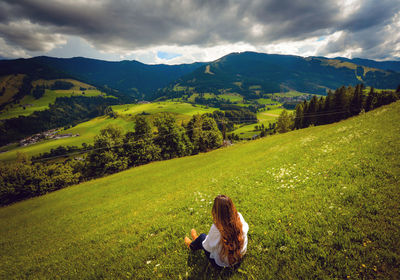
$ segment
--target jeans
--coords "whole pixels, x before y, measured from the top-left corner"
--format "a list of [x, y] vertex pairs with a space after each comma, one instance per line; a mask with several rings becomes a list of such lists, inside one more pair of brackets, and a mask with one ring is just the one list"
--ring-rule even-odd
[[204, 248], [202, 244], [205, 239], [206, 239], [207, 235], [203, 233], [202, 232], [190, 245], [190, 249], [194, 251], [196, 250], [203, 249], [204, 252], [209, 261], [211, 262], [213, 266], [220, 267], [214, 262], [216, 261], [212, 258], [210, 258], [210, 252], [209, 252], [205, 249]]

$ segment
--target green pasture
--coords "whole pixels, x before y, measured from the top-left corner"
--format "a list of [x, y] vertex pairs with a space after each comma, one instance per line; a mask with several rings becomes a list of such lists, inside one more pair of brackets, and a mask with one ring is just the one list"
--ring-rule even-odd
[[[0, 209], [0, 279], [263, 279], [398, 279], [400, 258], [400, 176], [400, 102], [364, 114], [335, 124], [309, 128], [239, 144], [194, 156], [152, 163], [11, 205]], [[218, 194], [229, 195], [249, 225], [247, 254], [238, 270], [217, 270], [210, 265], [202, 252], [190, 252], [183, 243], [184, 236], [189, 234], [192, 227], [206, 234], [212, 224], [211, 211], [213, 199]]]
[[164, 101], [166, 102], [158, 102], [146, 104], [132, 104], [118, 105], [112, 106], [113, 111], [115, 111], [118, 115], [125, 116], [133, 116], [144, 112], [150, 114], [155, 114], [163, 112], [169, 112], [173, 113], [186, 115], [191, 116], [197, 114], [211, 113], [218, 109], [212, 108], [206, 108], [206, 106], [198, 105], [193, 105], [188, 103], [176, 102]]
[[98, 96], [102, 94], [100, 91], [91, 89], [92, 90], [85, 90], [85, 94], [83, 96], [82, 91], [76, 90], [50, 90], [46, 89], [44, 94], [41, 98], [37, 99], [30, 95], [26, 95], [20, 102], [19, 104], [14, 104], [8, 106], [0, 112], [0, 119], [4, 119], [13, 118], [20, 116], [27, 116], [31, 114], [35, 111], [39, 111], [48, 109], [50, 104], [54, 103], [57, 97], [85, 96]]
[[[273, 109], [269, 110], [263, 111], [257, 113], [257, 116], [258, 122], [254, 124], [244, 125], [240, 126], [231, 133], [238, 134], [240, 138], [245, 139], [251, 138], [255, 135], [259, 135], [261, 131], [255, 131], [255, 126], [261, 126], [263, 123], [266, 128], [267, 128], [270, 123], [274, 123], [279, 116], [283, 109]], [[291, 110], [287, 110], [288, 112], [292, 112]], [[272, 108], [276, 107], [275, 106], [271, 106]]]
[[42, 141], [32, 145], [20, 147], [18, 146], [6, 152], [0, 154], [0, 161], [7, 161], [16, 160], [18, 152], [31, 156], [37, 155], [41, 153], [47, 152], [60, 146], [76, 146], [80, 147], [83, 143], [92, 144], [95, 136], [99, 134], [101, 129], [110, 124], [118, 125], [125, 129], [125, 131], [130, 131], [134, 130], [134, 122], [120, 118], [112, 118], [105, 116], [101, 116], [82, 123], [66, 130], [60, 130], [58, 134], [66, 134], [70, 133], [74, 134], [79, 134], [79, 136], [66, 138], [55, 140], [54, 139]]
[[174, 114], [179, 124], [183, 121], [186, 122], [190, 119], [192, 115], [197, 114], [211, 113], [218, 109], [212, 108], [206, 108], [205, 106], [197, 105], [193, 106], [187, 103], [167, 102], [157, 102], [159, 103], [143, 104], [131, 104], [112, 106], [113, 110], [118, 113], [118, 117], [114, 119], [107, 116], [98, 117], [88, 121], [79, 124], [69, 129], [59, 131], [59, 134], [64, 134], [71, 133], [80, 135], [77, 137], [72, 137], [55, 140], [45, 140], [32, 145], [22, 147], [16, 146], [5, 147], [6, 152], [0, 153], [0, 161], [7, 161], [16, 160], [18, 152], [24, 153], [30, 156], [37, 155], [41, 153], [48, 152], [52, 149], [56, 148], [61, 145], [64, 146], [76, 146], [80, 147], [83, 143], [92, 144], [95, 136], [99, 134], [101, 129], [110, 124], [116, 124], [128, 131], [134, 130], [134, 121], [133, 116], [144, 111], [151, 114], [147, 117], [153, 120], [156, 115], [162, 112], [170, 112]]
[[16, 75], [11, 75], [1, 76], [0, 79], [0, 87], [1, 91], [4, 87], [4, 91], [0, 96], [0, 105], [4, 103], [9, 102], [12, 97], [17, 93], [18, 93], [20, 87], [25, 76], [24, 74], [14, 74]]
[[258, 101], [257, 102], [260, 104], [273, 104], [280, 105], [280, 103], [279, 103], [276, 101], [275, 101], [270, 98], [260, 98], [256, 100]]
[[305, 95], [308, 95], [309, 93], [300, 92], [296, 91], [287, 91], [289, 92], [285, 92], [273, 93], [273, 95], [281, 97], [293, 97]]
[[241, 103], [243, 102], [243, 98], [240, 94], [230, 93], [224, 93], [226, 94], [221, 94], [217, 96], [220, 98], [221, 98], [229, 100], [230, 102], [234, 102]]

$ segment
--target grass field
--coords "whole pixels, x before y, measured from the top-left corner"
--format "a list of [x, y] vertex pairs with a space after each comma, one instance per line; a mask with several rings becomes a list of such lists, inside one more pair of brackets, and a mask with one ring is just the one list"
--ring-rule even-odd
[[[283, 97], [293, 97], [305, 95], [307, 95], [310, 93], [306, 93], [295, 91], [289, 91], [287, 92], [273, 93], [273, 95]], [[317, 94], [312, 94], [315, 95]], [[319, 96], [318, 94], [317, 96]]]
[[212, 108], [206, 108], [206, 106], [198, 105], [193, 106], [192, 104], [179, 102], [174, 102], [167, 101], [163, 102], [158, 102], [146, 104], [132, 104], [118, 105], [112, 106], [113, 111], [117, 113], [122, 116], [133, 116], [144, 112], [150, 114], [155, 114], [163, 112], [167, 112], [189, 116], [189, 117], [198, 114], [211, 113], [218, 109]]
[[0, 100], [0, 105], [7, 102], [18, 92], [21, 85], [24, 77], [26, 76], [22, 74], [17, 74], [15, 75], [8, 75], [0, 77], [0, 89], [1, 91], [4, 87], [4, 91], [2, 95], [1, 93]]
[[[213, 279], [399, 279], [400, 247], [400, 183], [400, 101], [360, 116], [334, 124], [309, 128], [245, 143], [194, 156], [149, 164], [61, 190], [0, 209], [0, 279], [131, 279]], [[213, 198], [220, 193], [230, 195], [250, 227], [248, 251], [239, 269], [217, 271], [209, 265], [202, 252], [190, 253], [182, 242], [193, 226], [200, 232], [208, 232], [212, 222], [210, 213]]]
[[239, 94], [231, 93], [227, 93], [225, 94], [221, 94], [217, 96], [220, 98], [221, 98], [229, 100], [230, 102], [234, 102], [241, 103], [243, 102], [243, 97]]
[[0, 119], [4, 119], [13, 118], [20, 116], [27, 116], [31, 114], [35, 111], [39, 111], [48, 109], [50, 104], [54, 103], [57, 97], [85, 96], [89, 97], [92, 96], [98, 96], [102, 94], [100, 91], [92, 89], [90, 90], [86, 90], [84, 95], [78, 90], [50, 90], [46, 89], [44, 94], [41, 98], [37, 99], [30, 95], [23, 97], [19, 104], [15, 104], [11, 107], [9, 106], [0, 113]]
[[[257, 113], [257, 118], [259, 122], [254, 124], [245, 125], [238, 128], [231, 132], [238, 135], [239, 135], [239, 137], [243, 139], [247, 139], [251, 138], [255, 135], [259, 135], [261, 131], [255, 131], [255, 126], [259, 126], [263, 124], [264, 124], [265, 127], [268, 127], [269, 123], [274, 123], [279, 116], [283, 109], [271, 109], [273, 110], [268, 110], [260, 112]], [[279, 106], [270, 106], [271, 108], [275, 108]], [[287, 110], [288, 112], [292, 112], [291, 110]]]
[[52, 149], [56, 148], [61, 145], [64, 146], [80, 146], [84, 143], [88, 144], [92, 144], [94, 140], [94, 136], [99, 134], [100, 130], [109, 124], [115, 124], [120, 126], [126, 130], [124, 131], [132, 131], [134, 128], [134, 123], [133, 116], [144, 111], [151, 114], [148, 118], [153, 119], [156, 114], [163, 112], [169, 112], [174, 113], [179, 124], [183, 121], [188, 121], [192, 115], [199, 113], [202, 114], [215, 111], [215, 108], [206, 108], [200, 105], [193, 106], [187, 103], [167, 102], [157, 102], [159, 103], [143, 104], [130, 104], [113, 106], [113, 110], [120, 116], [115, 119], [105, 116], [96, 118], [82, 123], [70, 129], [60, 131], [61, 134], [71, 133], [80, 135], [77, 137], [73, 137], [55, 140], [51, 140], [43, 141], [32, 145], [21, 147], [15, 146], [5, 147], [10, 150], [0, 154], [0, 160], [5, 161], [11, 161], [17, 159], [17, 153], [20, 152], [24, 153], [29, 156], [37, 155], [41, 153], [48, 152]]
[[70, 133], [74, 134], [78, 134], [81, 136], [75, 137], [66, 138], [55, 140], [48, 140], [37, 143], [32, 145], [20, 147], [18, 146], [6, 152], [0, 154], [0, 160], [4, 161], [8, 161], [15, 160], [19, 152], [24, 153], [29, 156], [37, 155], [41, 153], [48, 152], [52, 149], [56, 148], [61, 145], [64, 146], [76, 146], [80, 147], [84, 143], [89, 144], [93, 144], [94, 137], [100, 133], [100, 130], [109, 124], [113, 124], [118, 125], [125, 129], [125, 131], [130, 131], [134, 130], [134, 124], [132, 121], [126, 120], [122, 118], [118, 118], [114, 119], [107, 116], [101, 116], [82, 123], [74, 127], [70, 128], [66, 130], [62, 130], [58, 133], [65, 134]]

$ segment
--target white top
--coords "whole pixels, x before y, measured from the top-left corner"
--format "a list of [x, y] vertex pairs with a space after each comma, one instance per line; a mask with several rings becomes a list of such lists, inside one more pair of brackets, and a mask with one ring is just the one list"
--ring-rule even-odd
[[[223, 260], [220, 257], [220, 253], [222, 248], [222, 244], [220, 243], [221, 235], [217, 227], [213, 223], [206, 238], [202, 244], [204, 249], [210, 252], [210, 258], [213, 258], [218, 266], [225, 267], [229, 266], [228, 259], [226, 255]], [[244, 240], [243, 247], [240, 254], [244, 255], [246, 253], [248, 240], [247, 238], [247, 234], [249, 227], [245, 221], [240, 213], [238, 213], [242, 224], [242, 228]]]

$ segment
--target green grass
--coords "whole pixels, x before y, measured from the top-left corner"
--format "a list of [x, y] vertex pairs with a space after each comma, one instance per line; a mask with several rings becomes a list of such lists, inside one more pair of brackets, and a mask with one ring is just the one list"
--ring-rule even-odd
[[[247, 139], [251, 138], [255, 135], [259, 135], [261, 131], [255, 131], [255, 126], [259, 126], [263, 124], [267, 128], [269, 124], [270, 123], [274, 123], [278, 117], [279, 115], [283, 110], [283, 109], [278, 108], [278, 104], [277, 106], [268, 106], [272, 108], [273, 109], [260, 112], [257, 113], [257, 115], [258, 123], [246, 125], [241, 126], [231, 132], [240, 136], [239, 137], [243, 139]], [[291, 110], [287, 110], [287, 111], [292, 112]]]
[[[273, 95], [283, 97], [293, 97], [305, 95], [307, 95], [310, 93], [306, 93], [295, 91], [287, 91], [289, 92], [273, 93]], [[317, 96], [319, 96], [318, 94]]]
[[0, 89], [1, 89], [5, 88], [5, 92], [0, 96], [0, 105], [4, 103], [9, 102], [12, 97], [16, 94], [17, 94], [22, 83], [23, 79], [26, 76], [23, 74], [14, 74], [16, 75], [11, 75], [1, 76], [0, 79]]
[[243, 102], [243, 98], [240, 94], [230, 93], [224, 93], [226, 94], [222, 94], [218, 95], [218, 97], [229, 100], [231, 102], [236, 102], [240, 103]]
[[[9, 106], [0, 113], [0, 119], [4, 119], [13, 118], [20, 116], [27, 116], [31, 114], [35, 111], [40, 111], [48, 109], [50, 104], [54, 103], [57, 97], [85, 96], [98, 96], [102, 94], [99, 90], [85, 90], [84, 96], [81, 91], [73, 90], [50, 90], [46, 89], [45, 94], [41, 98], [37, 99], [30, 95], [25, 96], [20, 102], [19, 104], [15, 104], [11, 107]], [[27, 106], [25, 104], [31, 104], [32, 105]], [[25, 106], [25, 110], [23, 107]]]
[[170, 112], [174, 114], [179, 124], [183, 121], [187, 121], [195, 114], [199, 114], [210, 113], [216, 110], [215, 108], [207, 108], [204, 106], [199, 105], [193, 106], [187, 103], [169, 102], [156, 102], [158, 103], [144, 104], [130, 104], [113, 106], [113, 110], [120, 116], [115, 119], [103, 116], [82, 123], [70, 129], [60, 131], [61, 134], [65, 134], [69, 133], [78, 134], [81, 136], [54, 140], [48, 140], [24, 147], [11, 146], [3, 149], [9, 150], [3, 153], [0, 153], [0, 160], [5, 161], [11, 161], [16, 159], [18, 152], [24, 153], [30, 156], [34, 156], [44, 152], [48, 152], [52, 149], [56, 148], [61, 145], [64, 146], [81, 146], [83, 143], [92, 144], [95, 136], [99, 134], [100, 130], [109, 124], [115, 124], [121, 126], [127, 131], [132, 131], [134, 128], [134, 123], [133, 116], [144, 111], [151, 114], [148, 118], [153, 119], [156, 114], [163, 112]]
[[56, 148], [61, 145], [62, 146], [76, 146], [80, 147], [83, 143], [92, 144], [95, 136], [99, 134], [100, 130], [109, 124], [114, 124], [118, 125], [122, 127], [127, 131], [132, 131], [134, 128], [134, 122], [120, 118], [113, 119], [108, 117], [102, 116], [103, 117], [98, 117], [82, 123], [76, 126], [66, 130], [62, 130], [58, 133], [63, 134], [71, 133], [74, 134], [78, 134], [81, 136], [75, 137], [66, 138], [55, 140], [50, 140], [42, 141], [32, 145], [21, 147], [18, 146], [6, 152], [0, 154], [0, 160], [5, 161], [11, 161], [17, 159], [17, 152], [24, 153], [29, 156], [37, 155], [41, 153], [48, 152], [52, 149]]
[[261, 98], [257, 99], [257, 102], [260, 104], [280, 104], [276, 101], [274, 101], [269, 98]]
[[151, 114], [155, 114], [163, 112], [169, 112], [173, 113], [186, 115], [191, 116], [198, 114], [211, 113], [218, 109], [212, 108], [206, 108], [205, 106], [199, 105], [194, 106], [188, 103], [176, 102], [164, 101], [166, 102], [158, 102], [147, 104], [134, 104], [118, 105], [112, 106], [113, 110], [117, 113], [122, 116], [133, 116], [140, 113], [145, 112]]
[[[398, 279], [400, 258], [400, 193], [399, 189], [400, 163], [400, 101], [360, 116], [334, 124], [309, 128], [245, 143], [194, 156], [149, 164], [110, 176], [74, 186], [0, 209], [0, 279], [33, 279], [121, 279], [125, 278], [146, 279], [162, 278], [173, 279], [210, 279], [214, 278], [249, 279], [347, 279]], [[207, 233], [212, 222], [210, 213], [213, 198], [220, 193], [229, 195], [250, 226], [248, 251], [238, 271], [217, 271], [208, 264], [202, 252], [191, 253], [184, 247], [183, 238], [193, 226], [200, 232]]]

